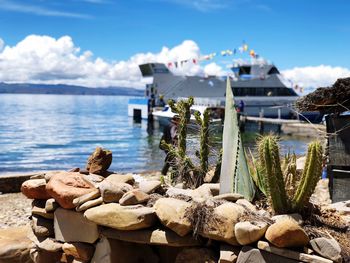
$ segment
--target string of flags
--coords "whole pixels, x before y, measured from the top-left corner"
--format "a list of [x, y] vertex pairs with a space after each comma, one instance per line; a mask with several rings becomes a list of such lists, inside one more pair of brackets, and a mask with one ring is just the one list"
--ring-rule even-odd
[[215, 52], [202, 56], [198, 58], [187, 59], [185, 60], [172, 62], [168, 62], [167, 66], [170, 68], [170, 67], [174, 67], [176, 68], [181, 67], [185, 64], [188, 63], [198, 64], [200, 61], [210, 60], [214, 59], [219, 53], [222, 56], [232, 56], [237, 54], [238, 53], [242, 54], [243, 53], [247, 52], [251, 57], [256, 59], [260, 57], [253, 49], [249, 49], [248, 45], [244, 42], [243, 43], [240, 47], [232, 49], [229, 49], [223, 50], [219, 52]]

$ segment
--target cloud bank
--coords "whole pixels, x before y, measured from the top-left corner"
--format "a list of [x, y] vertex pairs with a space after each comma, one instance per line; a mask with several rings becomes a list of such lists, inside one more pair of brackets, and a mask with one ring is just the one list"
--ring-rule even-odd
[[[109, 62], [93, 55], [91, 51], [83, 51], [75, 45], [71, 37], [65, 36], [56, 39], [49, 36], [30, 35], [13, 46], [6, 45], [0, 37], [0, 82], [15, 83], [71, 84], [92, 87], [100, 87], [117, 86], [143, 88], [146, 82], [150, 82], [150, 79], [143, 79], [137, 65], [150, 62], [159, 62], [167, 64], [172, 61], [182, 61], [191, 58], [198, 58], [201, 54], [199, 46], [193, 40], [186, 40], [173, 48], [163, 47], [158, 53], [139, 53], [132, 56], [127, 60]], [[299, 67], [282, 71], [283, 75], [294, 83], [304, 87], [314, 87], [331, 85], [337, 78], [350, 76], [350, 69], [321, 65], [313, 67]], [[209, 64], [199, 63], [194, 63], [190, 61], [177, 68], [173, 65], [170, 69], [176, 74], [187, 75], [226, 75], [228, 71], [213, 61]]]

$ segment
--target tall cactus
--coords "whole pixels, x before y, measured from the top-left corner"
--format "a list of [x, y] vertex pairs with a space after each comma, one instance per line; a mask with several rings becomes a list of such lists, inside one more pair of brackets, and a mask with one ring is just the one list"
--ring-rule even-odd
[[269, 135], [261, 138], [258, 144], [258, 149], [260, 158], [260, 162], [259, 166], [263, 168], [262, 172], [264, 173], [266, 180], [268, 188], [268, 193], [270, 198], [270, 202], [275, 213], [286, 213], [289, 209], [289, 204], [287, 196], [285, 189], [285, 185], [281, 168], [278, 143], [277, 142], [277, 138], [271, 135]]
[[320, 141], [315, 141], [310, 143], [308, 147], [308, 152], [306, 158], [305, 166], [299, 184], [292, 201], [294, 211], [295, 210], [300, 210], [312, 194], [317, 184], [317, 183], [321, 176], [322, 170], [322, 156], [323, 150]]
[[193, 105], [194, 101], [193, 97], [189, 97], [189, 99], [187, 100], [182, 100], [175, 104], [175, 100], [169, 100], [168, 103], [171, 108], [173, 112], [178, 114], [180, 120], [178, 126], [178, 146], [179, 153], [182, 158], [184, 158], [186, 154], [186, 146], [187, 128], [187, 124], [189, 123], [191, 115], [190, 111], [190, 107]]
[[201, 118], [200, 114], [198, 111], [194, 114], [196, 121], [200, 127], [200, 153], [199, 151], [200, 157], [200, 163], [201, 173], [204, 177], [208, 170], [209, 147], [209, 111], [206, 109], [203, 114], [203, 118]]

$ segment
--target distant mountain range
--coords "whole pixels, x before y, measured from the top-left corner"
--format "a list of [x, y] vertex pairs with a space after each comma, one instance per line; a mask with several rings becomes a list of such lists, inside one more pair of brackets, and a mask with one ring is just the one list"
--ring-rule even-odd
[[54, 85], [40, 84], [9, 84], [0, 82], [0, 93], [25, 94], [56, 94], [79, 95], [115, 95], [136, 96], [144, 96], [144, 91], [139, 89], [131, 88], [119, 87], [97, 88], [91, 88], [80, 86], [69, 85], [61, 84]]

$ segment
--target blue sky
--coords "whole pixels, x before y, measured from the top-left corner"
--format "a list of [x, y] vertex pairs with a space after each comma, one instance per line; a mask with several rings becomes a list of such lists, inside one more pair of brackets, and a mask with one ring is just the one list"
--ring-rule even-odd
[[[76, 47], [80, 48], [81, 52], [89, 50], [94, 54], [94, 59], [100, 57], [104, 62], [112, 64], [117, 61], [126, 61], [136, 53], [158, 53], [164, 45], [171, 48], [181, 44], [185, 40], [191, 40], [197, 44], [202, 54], [238, 47], [244, 39], [249, 46], [265, 58], [273, 62], [283, 70], [288, 70], [297, 67], [315, 67], [322, 65], [350, 69], [350, 54], [349, 50], [350, 36], [350, 2], [346, 0], [287, 0], [283, 1], [273, 0], [198, 0], [194, 1], [178, 0], [129, 0], [125, 1], [99, 0], [0, 0], [0, 37], [6, 46], [13, 47], [30, 35], [49, 36], [57, 40], [63, 36], [69, 36]], [[221, 60], [215, 59], [216, 63], [220, 64]]]

